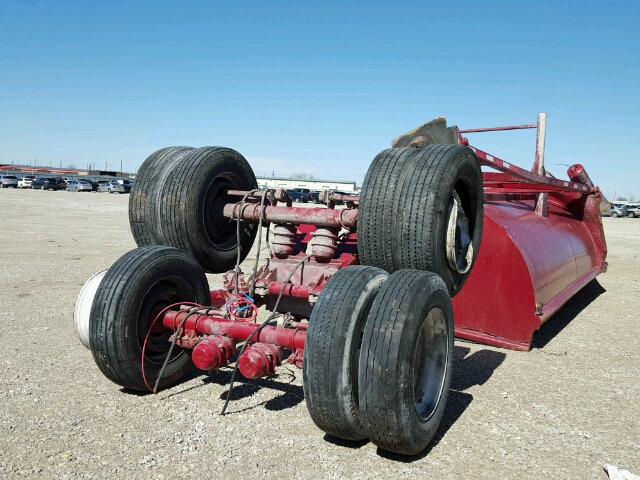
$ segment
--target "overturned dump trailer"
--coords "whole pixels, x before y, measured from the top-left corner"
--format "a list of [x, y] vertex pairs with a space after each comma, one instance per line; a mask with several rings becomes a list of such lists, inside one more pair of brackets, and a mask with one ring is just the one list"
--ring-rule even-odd
[[[447, 126], [443, 116], [393, 140], [393, 147], [378, 154], [369, 167], [360, 196], [321, 192], [322, 208], [295, 208], [284, 190], [259, 190], [249, 164], [237, 151], [220, 147], [170, 147], [155, 152], [142, 165], [131, 194], [129, 210], [131, 230], [139, 247], [121, 257], [112, 267], [91, 277], [80, 292], [74, 317], [79, 338], [91, 350], [99, 370], [115, 383], [133, 390], [152, 391], [173, 386], [193, 366], [207, 372], [235, 361], [230, 390], [237, 372], [252, 380], [273, 373], [284, 361], [302, 368], [305, 398], [311, 417], [319, 428], [334, 436], [351, 440], [369, 439], [383, 449], [412, 456], [425, 449], [435, 434], [444, 411], [451, 377], [454, 336], [497, 346], [528, 351], [534, 332], [584, 285], [606, 269], [606, 247], [600, 213], [607, 202], [580, 164], [570, 167], [567, 180], [553, 178], [544, 168], [545, 114], [540, 114], [536, 125], [467, 130]], [[534, 166], [528, 171], [469, 145], [464, 133], [536, 127], [538, 133]], [[222, 274], [223, 289], [210, 290], [204, 272]], [[257, 259], [243, 271], [238, 267], [257, 240]], [[261, 305], [271, 312], [262, 322], [257, 321]], [[260, 263], [264, 245], [269, 253]], [[483, 173], [481, 165], [497, 171]]]

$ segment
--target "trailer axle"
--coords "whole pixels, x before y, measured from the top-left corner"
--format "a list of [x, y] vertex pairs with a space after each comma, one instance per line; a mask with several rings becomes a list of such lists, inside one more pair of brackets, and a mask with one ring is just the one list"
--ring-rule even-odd
[[357, 209], [304, 208], [272, 206], [264, 206], [254, 203], [234, 204], [226, 204], [223, 211], [224, 216], [236, 220], [239, 214], [242, 221], [253, 223], [257, 223], [260, 219], [262, 207], [262, 218], [264, 222], [275, 223], [287, 223], [293, 225], [308, 224], [320, 227], [355, 229], [358, 211]]
[[[302, 364], [302, 355], [306, 339], [307, 329], [301, 326], [290, 328], [266, 325], [256, 334], [259, 324], [230, 320], [217, 315], [194, 314], [184, 310], [166, 312], [162, 320], [164, 326], [173, 330], [178, 336], [175, 342], [184, 348], [193, 348], [192, 359], [195, 366], [203, 370], [211, 370], [228, 363], [229, 359], [236, 353], [236, 343], [244, 341], [252, 342], [238, 360], [239, 369], [245, 377], [255, 379], [275, 372], [275, 367], [282, 363], [283, 349], [289, 349], [292, 353], [287, 361], [301, 368]], [[183, 321], [182, 330], [178, 331]]]

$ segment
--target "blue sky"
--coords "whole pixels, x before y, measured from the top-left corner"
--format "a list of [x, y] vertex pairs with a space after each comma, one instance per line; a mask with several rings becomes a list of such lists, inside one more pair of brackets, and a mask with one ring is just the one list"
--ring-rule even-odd
[[[640, 163], [638, 159], [640, 88], [640, 8], [637, 2], [471, 2], [414, 3], [356, 2], [172, 2], [0, 2], [0, 162], [95, 165], [135, 170], [151, 152], [168, 145], [222, 145], [236, 149], [248, 158], [258, 174], [310, 172], [316, 176], [361, 181], [372, 159], [398, 135], [437, 116], [446, 115], [450, 123], [466, 128], [535, 122], [538, 111], [548, 112], [546, 165], [557, 176], [565, 177], [566, 164], [582, 163], [607, 195], [640, 195]], [[472, 145], [527, 168], [534, 158], [535, 131], [468, 135]]]

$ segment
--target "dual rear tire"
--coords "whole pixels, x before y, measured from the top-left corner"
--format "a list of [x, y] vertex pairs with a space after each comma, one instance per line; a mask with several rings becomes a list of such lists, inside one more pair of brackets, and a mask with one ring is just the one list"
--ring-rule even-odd
[[364, 266], [353, 266], [339, 270], [325, 286], [312, 313], [304, 352], [303, 373], [305, 398], [311, 417], [318, 427], [332, 436], [356, 441], [368, 438], [382, 449], [406, 455], [415, 455], [425, 449], [435, 434], [443, 414], [451, 379], [454, 332], [453, 313], [447, 287], [437, 274], [412, 270], [399, 270], [389, 275], [382, 269]]
[[483, 204], [483, 186], [480, 165], [472, 149], [459, 145], [431, 145], [425, 148], [390, 148], [378, 154], [369, 168], [363, 184], [358, 216], [358, 249], [362, 264], [379, 267], [389, 272], [404, 269], [424, 270], [436, 273], [443, 279], [451, 296], [458, 293], [468, 277], [479, 250], [482, 236]]
[[359, 395], [358, 386], [361, 340], [370, 310], [378, 292], [389, 276], [386, 272], [375, 267], [353, 266], [339, 270], [331, 277], [320, 295], [311, 315], [304, 352], [303, 371], [304, 393], [309, 412], [315, 424], [324, 431], [336, 437], [352, 440], [360, 440], [367, 437], [359, 412]]
[[238, 240], [236, 222], [223, 216], [224, 205], [233, 201], [228, 195], [228, 190], [250, 190], [257, 187], [255, 176], [250, 166], [244, 157], [232, 149], [220, 147], [204, 147], [197, 149], [189, 147], [168, 147], [154, 153], [143, 163], [131, 192], [129, 207], [129, 217], [132, 233], [138, 246], [162, 245], [175, 247], [190, 253], [208, 273], [224, 273], [235, 266], [239, 247], [242, 262], [252, 247], [257, 231], [257, 225], [241, 223], [240, 236]]

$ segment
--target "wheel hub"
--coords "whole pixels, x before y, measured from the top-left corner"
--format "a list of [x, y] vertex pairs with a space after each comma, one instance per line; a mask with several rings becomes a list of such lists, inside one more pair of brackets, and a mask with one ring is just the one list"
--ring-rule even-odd
[[[170, 347], [170, 338], [173, 333], [171, 329], [166, 328], [161, 322], [154, 322], [160, 312], [167, 307], [184, 299], [176, 287], [166, 282], [160, 281], [153, 285], [145, 296], [139, 311], [137, 335], [140, 344], [142, 347], [148, 332], [148, 337], [146, 345], [145, 356], [148, 361], [160, 363], [164, 361], [166, 354]], [[174, 349], [173, 358], [180, 354], [180, 349]]]
[[414, 349], [414, 358], [413, 363], [414, 367], [413, 378], [414, 406], [421, 420], [426, 421], [433, 413], [439, 402], [446, 373], [448, 348], [447, 337], [447, 323], [444, 313], [438, 308], [433, 308], [427, 315], [419, 331]]

